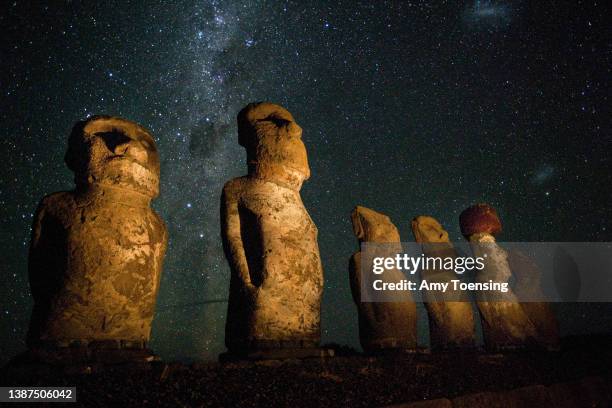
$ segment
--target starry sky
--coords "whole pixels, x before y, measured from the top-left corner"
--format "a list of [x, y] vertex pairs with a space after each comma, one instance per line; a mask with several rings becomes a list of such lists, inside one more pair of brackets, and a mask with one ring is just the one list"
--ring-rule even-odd
[[[246, 173], [245, 152], [237, 143], [236, 113], [249, 102], [267, 100], [286, 106], [302, 127], [313, 176], [302, 188], [302, 197], [319, 230], [319, 241], [326, 279], [322, 313], [323, 341], [357, 346], [357, 319], [348, 284], [347, 259], [358, 249], [350, 224], [349, 212], [357, 203], [390, 215], [405, 240], [411, 240], [410, 219], [425, 213], [439, 218], [454, 240], [459, 240], [458, 214], [472, 203], [486, 201], [498, 208], [505, 230], [500, 241], [612, 241], [611, 166], [612, 139], [609, 94], [611, 43], [606, 2], [434, 1], [311, 2], [307, 1], [122, 1], [54, 3], [53, 7], [21, 1], [1, 3], [0, 19], [2, 29], [0, 92], [0, 245], [3, 249], [0, 277], [0, 339], [2, 362], [23, 349], [31, 302], [27, 280], [27, 251], [33, 214], [39, 200], [50, 192], [72, 189], [72, 175], [62, 161], [73, 123], [93, 114], [118, 115], [140, 123], [152, 131], [161, 154], [161, 195], [153, 205], [169, 226], [170, 237], [153, 331], [152, 348], [165, 359], [212, 359], [222, 350], [229, 271], [222, 253], [219, 225], [219, 198], [223, 182]], [[564, 335], [612, 330], [612, 307], [601, 305], [556, 305]]]

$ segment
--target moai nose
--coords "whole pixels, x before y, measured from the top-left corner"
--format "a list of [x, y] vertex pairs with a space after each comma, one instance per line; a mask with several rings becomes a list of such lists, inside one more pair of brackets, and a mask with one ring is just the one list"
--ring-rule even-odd
[[296, 123], [294, 122], [290, 122], [287, 126], [287, 130], [289, 135], [296, 137], [300, 135], [302, 131], [301, 127]]
[[114, 148], [112, 150], [113, 153], [120, 156], [125, 154], [129, 146], [129, 143], [124, 143], [114, 146]]

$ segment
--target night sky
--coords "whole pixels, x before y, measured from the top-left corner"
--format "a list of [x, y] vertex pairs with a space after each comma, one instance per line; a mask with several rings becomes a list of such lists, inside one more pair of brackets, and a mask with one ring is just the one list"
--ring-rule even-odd
[[[612, 241], [612, 139], [609, 94], [611, 44], [607, 2], [483, 1], [408, 1], [363, 3], [222, 1], [71, 2], [47, 7], [22, 1], [1, 3], [0, 188], [2, 268], [0, 272], [0, 339], [2, 362], [22, 350], [32, 302], [27, 281], [27, 253], [33, 212], [44, 194], [73, 188], [72, 176], [62, 160], [73, 123], [94, 114], [119, 115], [148, 127], [156, 139], [161, 156], [161, 195], [153, 204], [168, 226], [170, 234], [151, 345], [165, 359], [212, 359], [222, 351], [229, 272], [222, 250], [219, 226], [219, 200], [223, 182], [246, 173], [245, 152], [237, 143], [236, 113], [249, 102], [265, 100], [286, 106], [302, 127], [313, 176], [302, 188], [303, 200], [317, 226], [326, 282], [322, 308], [323, 341], [357, 346], [357, 319], [348, 284], [348, 259], [357, 249], [348, 214], [357, 203], [390, 215], [405, 240], [413, 241], [409, 221], [418, 214], [437, 216], [454, 240], [459, 240], [458, 214], [474, 202], [488, 201], [498, 209], [505, 229], [500, 241]], [[556, 305], [563, 334], [612, 331], [612, 308], [608, 305]]]

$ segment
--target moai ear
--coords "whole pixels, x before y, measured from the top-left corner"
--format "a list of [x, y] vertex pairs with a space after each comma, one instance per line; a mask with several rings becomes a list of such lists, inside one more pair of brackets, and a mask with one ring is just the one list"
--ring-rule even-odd
[[79, 173], [84, 167], [86, 165], [85, 160], [87, 149], [83, 135], [83, 131], [88, 121], [80, 121], [75, 124], [69, 137], [68, 146], [64, 159], [67, 166], [73, 173]]
[[365, 228], [363, 224], [363, 220], [360, 213], [360, 206], [356, 206], [353, 210], [351, 214], [351, 218], [353, 229], [354, 235], [360, 240], [365, 239]]
[[238, 144], [248, 149], [249, 143], [254, 135], [253, 134], [255, 130], [248, 116], [249, 111], [254, 104], [249, 104], [239, 112], [237, 116], [238, 136]]

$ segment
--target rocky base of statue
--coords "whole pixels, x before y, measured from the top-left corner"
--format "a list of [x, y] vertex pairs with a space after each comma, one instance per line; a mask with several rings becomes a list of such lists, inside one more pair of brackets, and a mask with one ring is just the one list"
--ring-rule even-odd
[[281, 349], [276, 349], [260, 350], [242, 353], [225, 352], [219, 355], [219, 362], [223, 363], [225, 362], [248, 361], [271, 360], [301, 359], [314, 358], [323, 358], [334, 357], [334, 350], [322, 348], [283, 348]]
[[430, 350], [427, 348], [381, 348], [379, 349], [371, 349], [364, 351], [364, 355], [374, 357], [398, 356], [407, 355], [426, 354], [430, 354]]
[[429, 353], [446, 353], [450, 354], [457, 353], [485, 353], [486, 351], [482, 346], [475, 344], [447, 344], [445, 345], [438, 345], [429, 348]]
[[397, 354], [429, 354], [428, 348], [417, 346], [405, 341], [405, 339], [401, 339], [389, 338], [385, 339], [377, 338], [375, 342], [368, 341], [364, 339], [362, 346], [365, 355], [379, 356], [383, 356]]
[[319, 347], [317, 343], [302, 341], [255, 341], [244, 349], [236, 348], [231, 349], [219, 355], [219, 362], [269, 360], [298, 359], [334, 357], [334, 350], [323, 347]]
[[120, 367], [146, 370], [151, 368], [152, 363], [156, 363], [161, 361], [145, 343], [111, 341], [85, 344], [74, 342], [68, 346], [55, 344], [43, 345], [29, 350], [13, 358], [3, 369], [18, 373], [35, 372], [39, 373], [60, 371], [69, 374], [87, 374]]
[[485, 345], [482, 351], [483, 353], [494, 354], [512, 353], [531, 352], [547, 352], [554, 353], [559, 352], [562, 348], [552, 346], [550, 347], [539, 344], [533, 341], [518, 345], [517, 344], [497, 345]]

